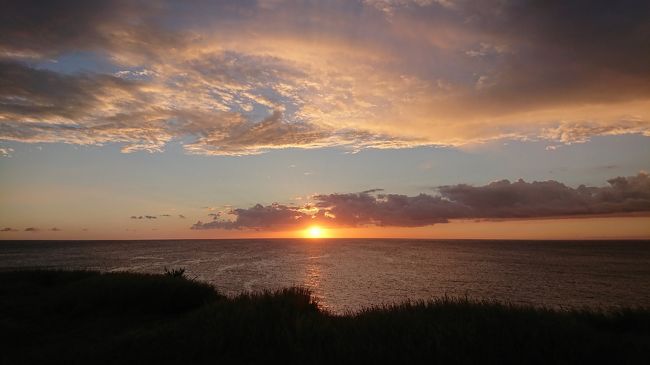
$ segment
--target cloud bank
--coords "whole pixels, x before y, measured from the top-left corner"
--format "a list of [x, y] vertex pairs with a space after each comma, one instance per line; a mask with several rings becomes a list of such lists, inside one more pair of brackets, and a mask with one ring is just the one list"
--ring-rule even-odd
[[650, 176], [644, 172], [635, 176], [610, 178], [606, 187], [590, 187], [583, 185], [573, 188], [556, 181], [527, 182], [520, 180], [513, 182], [506, 180], [497, 181], [483, 186], [474, 186], [462, 184], [437, 187], [437, 195], [423, 194], [412, 196], [393, 194], [385, 194], [377, 190], [355, 193], [316, 195], [312, 198], [313, 202], [304, 206], [290, 206], [275, 203], [267, 206], [258, 204], [250, 208], [233, 209], [228, 213], [233, 219], [225, 220], [218, 214], [212, 215], [212, 221], [206, 222], [199, 221], [190, 228], [195, 229], [251, 229], [255, 230], [270, 229], [294, 229], [316, 224], [332, 227], [385, 226], [416, 227], [445, 223], [452, 219], [531, 218], [602, 214], [618, 214], [634, 212], [650, 212]]
[[579, 143], [597, 135], [650, 134], [650, 3], [632, 0], [613, 1], [389, 0], [303, 1], [139, 1], [45, 2], [33, 0], [5, 4], [0, 21], [0, 140], [27, 142], [52, 142], [91, 145], [121, 143], [124, 152], [162, 150], [173, 140], [183, 141], [188, 154], [249, 155], [279, 148], [313, 148], [339, 146], [351, 149], [409, 147], [423, 145], [460, 145], [502, 138], [543, 139], [559, 143]]

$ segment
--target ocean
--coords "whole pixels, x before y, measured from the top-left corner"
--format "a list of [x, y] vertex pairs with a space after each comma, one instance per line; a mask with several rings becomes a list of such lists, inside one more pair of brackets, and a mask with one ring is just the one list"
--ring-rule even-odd
[[23, 268], [58, 268], [163, 273], [165, 269], [184, 268], [189, 277], [210, 283], [226, 294], [294, 286], [303, 286], [311, 289], [322, 307], [335, 313], [342, 313], [370, 306], [445, 296], [495, 300], [555, 308], [641, 306], [650, 306], [650, 241], [504, 241], [460, 240], [356, 239], [245, 239], [241, 240], [161, 240], [139, 241], [0, 241], [0, 270]]

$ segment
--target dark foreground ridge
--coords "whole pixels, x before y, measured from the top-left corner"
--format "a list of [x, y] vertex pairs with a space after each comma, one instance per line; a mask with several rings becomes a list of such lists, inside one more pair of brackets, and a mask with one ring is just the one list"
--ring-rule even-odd
[[188, 364], [223, 363], [349, 363], [528, 364], [646, 363], [650, 356], [650, 309], [623, 309], [612, 311], [558, 311], [490, 302], [444, 299], [367, 309], [351, 315], [335, 316], [320, 310], [306, 289], [297, 288], [225, 297], [207, 284], [187, 279], [179, 272], [157, 275], [129, 273], [103, 273], [88, 271], [15, 271], [0, 273], [0, 364]]

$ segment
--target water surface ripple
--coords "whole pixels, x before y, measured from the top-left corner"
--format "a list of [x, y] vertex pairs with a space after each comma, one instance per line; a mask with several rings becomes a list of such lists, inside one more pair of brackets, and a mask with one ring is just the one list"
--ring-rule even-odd
[[650, 306], [650, 241], [521, 241], [353, 239], [328, 239], [318, 240], [299, 239], [245, 240], [77, 241], [0, 241], [0, 268], [5, 269], [32, 267], [96, 269], [106, 271], [126, 270], [161, 274], [164, 268], [185, 268], [189, 276], [211, 283], [224, 293], [233, 294], [246, 290], [272, 289], [294, 285], [306, 286], [312, 290], [324, 308], [338, 313], [372, 305], [445, 296], [466, 296], [470, 298], [498, 300], [556, 307], [575, 307]]

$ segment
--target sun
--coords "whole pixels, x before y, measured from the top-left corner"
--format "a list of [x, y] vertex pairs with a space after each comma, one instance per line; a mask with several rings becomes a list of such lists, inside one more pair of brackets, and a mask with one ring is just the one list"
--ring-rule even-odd
[[325, 236], [325, 230], [322, 228], [318, 226], [312, 226], [308, 228], [307, 228], [305, 232], [305, 237], [310, 238], [324, 238]]

